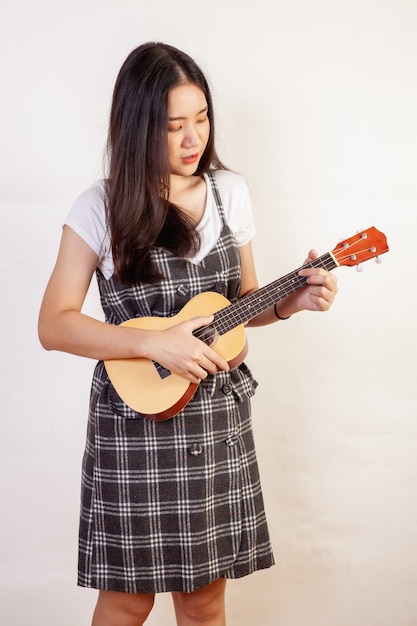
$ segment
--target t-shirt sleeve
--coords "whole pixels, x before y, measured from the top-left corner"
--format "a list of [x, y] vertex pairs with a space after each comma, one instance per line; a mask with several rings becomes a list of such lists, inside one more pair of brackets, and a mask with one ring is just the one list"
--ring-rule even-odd
[[239, 215], [239, 221], [235, 233], [236, 241], [238, 246], [242, 246], [252, 240], [255, 235], [256, 231], [254, 219], [250, 194], [246, 181], [242, 178], [242, 197], [238, 213]]
[[76, 200], [64, 221], [64, 225], [71, 227], [87, 244], [97, 255], [99, 259], [98, 267], [107, 275], [112, 269], [110, 242], [106, 220], [106, 216], [104, 196], [104, 186], [102, 182], [99, 182], [82, 193]]
[[243, 176], [229, 171], [225, 171], [221, 170], [216, 173], [216, 180], [223, 202], [227, 221], [235, 237], [236, 244], [240, 247], [252, 240], [256, 233], [256, 229], [254, 219], [252, 205], [249, 188]]

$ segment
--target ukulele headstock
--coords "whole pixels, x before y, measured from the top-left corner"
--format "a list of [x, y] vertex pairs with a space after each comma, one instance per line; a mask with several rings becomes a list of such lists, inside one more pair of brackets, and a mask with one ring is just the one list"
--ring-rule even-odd
[[345, 240], [341, 241], [331, 252], [338, 265], [354, 266], [373, 258], [378, 262], [381, 255], [389, 251], [386, 236], [374, 227], [370, 227]]

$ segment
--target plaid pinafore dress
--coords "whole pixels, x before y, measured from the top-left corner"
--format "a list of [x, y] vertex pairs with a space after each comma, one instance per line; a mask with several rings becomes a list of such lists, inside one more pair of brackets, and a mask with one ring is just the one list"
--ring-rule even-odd
[[[103, 362], [98, 362], [92, 384], [86, 448], [83, 460], [79, 550], [79, 585], [99, 589], [138, 593], [177, 591], [191, 592], [221, 577], [236, 578], [273, 565], [273, 558], [265, 516], [250, 416], [250, 399], [257, 385], [245, 364], [228, 372], [220, 372], [201, 382], [193, 399], [178, 415], [166, 421], [156, 422], [144, 418], [128, 407], [118, 396], [107, 376]], [[103, 309], [108, 323], [118, 324], [130, 318], [141, 316], [171, 316], [176, 314], [190, 298], [204, 291], [218, 291], [232, 302], [238, 297], [241, 277], [239, 254], [225, 216], [214, 178], [210, 175], [210, 181], [223, 226], [218, 242], [208, 255], [198, 264], [181, 259], [162, 249], [153, 250], [152, 259], [164, 276], [161, 283], [124, 287], [114, 276], [106, 280], [98, 269], [97, 276]]]

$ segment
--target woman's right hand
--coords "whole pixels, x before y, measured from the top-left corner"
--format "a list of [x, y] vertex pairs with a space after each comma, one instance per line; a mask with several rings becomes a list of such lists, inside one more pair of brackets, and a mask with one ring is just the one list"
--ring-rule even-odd
[[64, 226], [58, 258], [45, 292], [39, 316], [39, 337], [43, 346], [49, 350], [58, 350], [99, 360], [119, 359], [141, 357], [152, 359], [191, 382], [196, 383], [219, 370], [229, 370], [227, 362], [210, 347], [193, 335], [193, 331], [212, 322], [213, 316], [199, 317], [180, 323], [163, 330], [146, 330], [108, 324], [83, 314], [81, 310], [92, 277], [98, 262], [98, 257], [88, 245], [69, 227]]
[[218, 370], [227, 371], [229, 366], [226, 360], [218, 354], [208, 345], [193, 335], [193, 331], [210, 324], [213, 320], [212, 316], [199, 317], [174, 325], [161, 331], [146, 330], [141, 337], [141, 349], [146, 357], [157, 362], [173, 372], [193, 383], [198, 383], [209, 374], [215, 374]]

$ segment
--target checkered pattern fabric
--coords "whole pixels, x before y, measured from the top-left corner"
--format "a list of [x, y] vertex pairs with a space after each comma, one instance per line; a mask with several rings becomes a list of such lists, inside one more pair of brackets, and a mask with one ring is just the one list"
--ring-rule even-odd
[[[79, 551], [79, 584], [86, 587], [135, 593], [176, 591], [191, 592], [221, 577], [236, 578], [273, 565], [273, 559], [265, 516], [254, 445], [250, 413], [250, 401], [257, 384], [245, 364], [229, 372], [221, 372], [204, 380], [191, 401], [178, 415], [168, 421], [154, 422], [143, 418], [123, 403], [108, 379], [103, 362], [98, 362], [92, 384], [87, 439], [83, 463]], [[157, 285], [142, 285], [126, 288], [113, 277], [107, 281], [97, 272], [103, 308], [108, 322], [118, 324], [132, 317], [155, 315], [167, 316], [176, 314], [190, 298], [203, 291], [218, 291], [232, 301], [236, 300], [240, 286], [240, 270], [239, 255], [224, 217], [214, 178], [210, 176], [223, 224], [221, 236], [211, 253], [198, 265], [177, 258], [162, 250], [153, 250], [153, 260], [166, 278]]]

